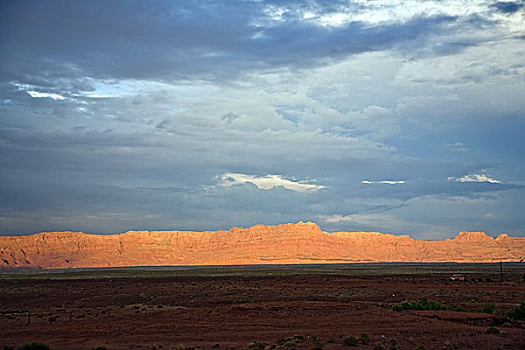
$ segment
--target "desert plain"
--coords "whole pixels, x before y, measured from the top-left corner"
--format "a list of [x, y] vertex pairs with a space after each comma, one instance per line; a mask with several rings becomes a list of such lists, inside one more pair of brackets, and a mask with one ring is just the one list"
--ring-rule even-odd
[[[113, 269], [5, 270], [0, 275], [0, 346], [7, 349], [34, 342], [45, 343], [53, 349], [92, 349], [98, 347], [112, 349], [417, 349], [523, 349], [525, 345], [525, 322], [508, 318], [505, 314], [525, 300], [525, 267], [523, 263], [503, 263], [503, 276], [497, 264], [348, 264], [129, 268]], [[404, 301], [416, 301], [422, 298], [434, 301], [445, 310], [394, 310]], [[460, 273], [466, 280], [451, 280], [451, 276]]]

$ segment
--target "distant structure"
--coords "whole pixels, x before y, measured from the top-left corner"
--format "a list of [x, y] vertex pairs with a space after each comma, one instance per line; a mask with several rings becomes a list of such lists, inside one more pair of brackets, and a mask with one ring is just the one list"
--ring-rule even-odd
[[462, 274], [453, 274], [450, 278], [451, 281], [464, 281], [465, 279], [464, 275]]

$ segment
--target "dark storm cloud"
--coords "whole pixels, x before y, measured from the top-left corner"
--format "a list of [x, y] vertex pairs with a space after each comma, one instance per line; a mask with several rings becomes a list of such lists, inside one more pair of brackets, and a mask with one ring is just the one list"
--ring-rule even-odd
[[521, 2], [497, 2], [491, 5], [491, 7], [503, 13], [510, 14], [514, 13], [518, 11], [525, 6], [525, 4], [522, 0]]
[[[371, 27], [361, 22], [352, 22], [338, 28], [327, 28], [302, 20], [292, 13], [288, 19], [270, 24], [267, 19], [256, 26], [252, 23], [262, 15], [265, 3], [240, 1], [217, 4], [206, 2], [185, 2], [183, 8], [171, 2], [140, 2], [118, 1], [110, 2], [92, 1], [88, 2], [11, 2], [5, 5], [0, 18], [2, 43], [1, 74], [5, 80], [21, 82], [38, 86], [72, 92], [93, 90], [92, 84], [85, 80], [85, 76], [107, 79], [143, 79], [172, 80], [193, 78], [216, 79], [235, 76], [245, 69], [284, 66], [298, 67], [311, 65], [325, 58], [337, 59], [352, 54], [389, 48], [438, 32], [455, 22], [457, 18], [451, 16], [417, 17], [406, 23], [388, 23]], [[329, 12], [331, 8], [316, 5], [316, 11]], [[65, 77], [74, 80], [61, 83], [59, 79]], [[458, 43], [456, 47], [462, 47], [466, 43]]]
[[[324, 229], [377, 230], [399, 233], [425, 233], [437, 237], [481, 223], [495, 232], [500, 228], [522, 235], [522, 221], [511, 218], [524, 203], [522, 65], [519, 30], [508, 24], [522, 3], [497, 3], [490, 7], [483, 3], [425, 2], [405, 3], [329, 1], [273, 1], [110, 1], [13, 1], [0, 4], [0, 234], [69, 229], [100, 232], [119, 232], [131, 229], [213, 229], [317, 219]], [[249, 179], [276, 176], [276, 186], [265, 190], [252, 182], [222, 183], [222, 175], [234, 173]], [[481, 179], [485, 173], [501, 183], [452, 181], [447, 178]], [[301, 184], [296, 191], [283, 187]]]

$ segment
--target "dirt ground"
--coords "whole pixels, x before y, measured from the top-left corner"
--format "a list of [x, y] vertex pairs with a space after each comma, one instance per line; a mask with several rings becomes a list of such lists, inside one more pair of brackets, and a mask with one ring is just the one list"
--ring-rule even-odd
[[[415, 349], [422, 345], [426, 349], [525, 349], [525, 323], [504, 318], [503, 314], [525, 300], [524, 265], [516, 264], [506, 268], [503, 282], [497, 266], [421, 266], [247, 267], [190, 269], [63, 271], [40, 273], [0, 273], [0, 347], [17, 347], [25, 343], [44, 342], [54, 349], [90, 349], [101, 346], [111, 349], [265, 349], [394, 349]], [[391, 305], [407, 300], [416, 300], [425, 297], [452, 307], [460, 306], [464, 311], [428, 311], [414, 310], [394, 311]], [[365, 346], [360, 340], [356, 347], [343, 345], [344, 339], [354, 335], [359, 340], [365, 332], [370, 340]], [[495, 303], [494, 314], [475, 312], [486, 303]], [[463, 272], [467, 281], [450, 281], [451, 273]]]

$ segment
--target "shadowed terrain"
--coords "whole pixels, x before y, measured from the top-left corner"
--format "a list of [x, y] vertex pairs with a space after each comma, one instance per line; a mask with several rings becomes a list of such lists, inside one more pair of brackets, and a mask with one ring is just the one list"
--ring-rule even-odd
[[[24, 271], [0, 273], [0, 322], [0, 346], [16, 346], [31, 342], [43, 342], [56, 349], [89, 349], [102, 345], [110, 349], [211, 349], [215, 348], [258, 349], [333, 349], [344, 348], [345, 339], [352, 337], [359, 339], [358, 348], [371, 349], [378, 343], [390, 350], [393, 338], [398, 349], [414, 349], [421, 344], [426, 349], [521, 349], [525, 344], [524, 322], [504, 316], [525, 299], [525, 267], [521, 264], [505, 264], [502, 282], [498, 264], [445, 264], [439, 265], [353, 264], [349, 265], [276, 266], [205, 268], [172, 268], [42, 271], [37, 273]], [[397, 304], [423, 298], [434, 301], [442, 310], [393, 310]], [[455, 273], [463, 273], [466, 281], [451, 281], [450, 276]], [[362, 334], [369, 336], [368, 344], [362, 344]]]

